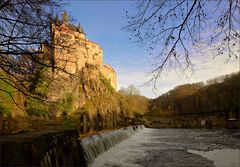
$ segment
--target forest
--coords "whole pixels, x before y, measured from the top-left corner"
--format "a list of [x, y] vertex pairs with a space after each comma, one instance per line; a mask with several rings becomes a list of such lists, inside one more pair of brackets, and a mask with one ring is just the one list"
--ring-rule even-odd
[[223, 113], [225, 119], [234, 118], [239, 119], [240, 99], [240, 72], [222, 76], [206, 81], [206, 83], [202, 82], [182, 85], [178, 86], [164, 94], [160, 96], [156, 99], [150, 101], [149, 108], [149, 114], [162, 117], [178, 117], [182, 116], [186, 117], [194, 115], [205, 114]]

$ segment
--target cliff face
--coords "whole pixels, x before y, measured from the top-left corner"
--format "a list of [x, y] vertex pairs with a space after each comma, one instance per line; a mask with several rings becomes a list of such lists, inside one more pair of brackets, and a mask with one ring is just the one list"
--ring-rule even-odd
[[101, 69], [101, 72], [103, 76], [107, 79], [115, 90], [117, 90], [117, 75], [116, 73], [110, 64], [106, 64], [108, 65], [104, 65]]
[[100, 122], [106, 122], [107, 126], [112, 126], [113, 122], [113, 118], [111, 117], [116, 117], [115, 121], [117, 121], [117, 116], [120, 112], [119, 94], [113, 88], [110, 83], [102, 74], [98, 67], [94, 65], [88, 65], [84, 67], [77, 73], [72, 77], [56, 77], [49, 87], [48, 98], [51, 103], [51, 108], [50, 112], [53, 117], [58, 117], [63, 116], [77, 118], [81, 120], [83, 115], [85, 115], [89, 121], [96, 122], [97, 119], [99, 123]]

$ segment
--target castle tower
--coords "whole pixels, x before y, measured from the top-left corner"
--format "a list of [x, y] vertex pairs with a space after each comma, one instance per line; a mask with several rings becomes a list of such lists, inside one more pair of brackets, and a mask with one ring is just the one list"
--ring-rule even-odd
[[62, 14], [62, 22], [67, 25], [69, 24], [69, 16], [67, 12], [65, 10]]
[[56, 24], [59, 24], [60, 21], [58, 15], [56, 15], [55, 20]]

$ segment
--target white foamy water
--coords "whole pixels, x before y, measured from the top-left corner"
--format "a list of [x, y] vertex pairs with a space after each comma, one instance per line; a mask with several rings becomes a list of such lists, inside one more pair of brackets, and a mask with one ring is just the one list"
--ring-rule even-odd
[[214, 165], [217, 167], [240, 167], [240, 150], [238, 149], [215, 149], [217, 150], [207, 151], [202, 151], [192, 150], [188, 150], [188, 152], [195, 154], [197, 154], [207, 158], [208, 159], [214, 161]]
[[[227, 130], [218, 130], [196, 129], [153, 129], [145, 128], [112, 148], [97, 157], [94, 162], [93, 167], [160, 167], [199, 167], [240, 167], [240, 141], [236, 138], [231, 137], [231, 135], [226, 139], [221, 136], [228, 135]], [[208, 149], [213, 151], [195, 151], [198, 150], [208, 150]]]
[[151, 130], [153, 129], [149, 129], [145, 128], [128, 139], [120, 143], [114, 147], [110, 149], [96, 158], [94, 164], [90, 166], [97, 167], [104, 167], [108, 166], [123, 167], [138, 167], [142, 165], [134, 164], [133, 162], [139, 158], [143, 157], [146, 155], [146, 151], [148, 149], [143, 147], [142, 144], [151, 143], [151, 138], [148, 137], [151, 136], [147, 134], [151, 133]]

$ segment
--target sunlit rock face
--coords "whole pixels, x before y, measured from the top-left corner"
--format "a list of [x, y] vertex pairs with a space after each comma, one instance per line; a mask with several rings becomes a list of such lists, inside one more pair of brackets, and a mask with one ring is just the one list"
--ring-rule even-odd
[[[93, 65], [87, 65], [75, 74], [75, 77], [69, 77], [63, 76], [55, 78], [53, 82], [49, 86], [48, 99], [59, 104], [64, 101], [68, 101], [67, 98], [70, 97], [70, 101], [72, 98], [72, 101], [68, 108], [72, 110], [68, 112], [69, 117], [79, 118], [80, 122], [82, 114], [86, 114], [88, 122], [94, 122], [98, 119], [98, 122], [105, 122], [100, 126], [103, 128], [109, 128], [113, 126], [113, 118], [116, 122], [120, 112], [120, 108], [118, 96], [114, 89], [110, 84], [110, 83], [100, 72], [97, 66]], [[52, 111], [56, 117], [61, 117], [62, 113], [59, 109], [59, 107], [52, 107], [56, 111]]]
[[106, 64], [108, 65], [104, 65], [101, 69], [101, 71], [103, 75], [110, 83], [115, 90], [117, 90], [117, 75], [113, 68], [110, 64]]

